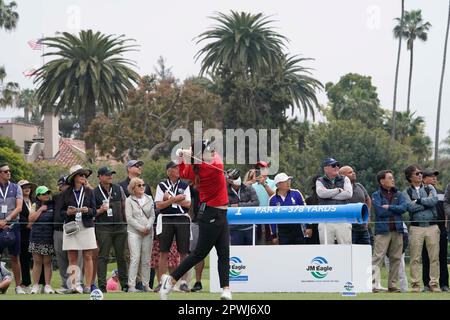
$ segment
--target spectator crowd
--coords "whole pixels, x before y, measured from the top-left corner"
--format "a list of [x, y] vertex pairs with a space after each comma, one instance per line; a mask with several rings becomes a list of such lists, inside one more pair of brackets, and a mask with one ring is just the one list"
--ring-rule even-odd
[[[141, 177], [143, 161], [131, 160], [126, 164], [128, 176], [123, 182], [114, 182], [115, 171], [108, 167], [102, 167], [97, 170], [98, 185], [92, 188], [87, 179], [94, 172], [79, 165], [71, 167], [67, 175], [58, 180], [58, 193], [52, 194], [50, 186], [38, 185], [26, 180], [11, 182], [11, 170], [7, 163], [0, 164], [0, 253], [4, 259], [8, 253], [10, 268], [0, 261], [0, 294], [5, 293], [14, 281], [16, 294], [84, 294], [98, 288], [103, 292], [159, 292], [164, 274], [173, 272], [198, 245], [198, 213], [201, 205], [195, 181], [181, 180], [179, 162], [171, 161], [166, 165], [167, 177], [156, 186], [150, 186]], [[291, 188], [292, 177], [282, 172], [269, 179], [269, 163], [260, 160], [243, 176], [237, 168], [225, 171], [229, 207], [340, 205], [351, 203], [365, 203], [373, 213], [368, 224], [331, 223], [309, 224], [251, 225], [230, 225], [229, 230], [230, 245], [263, 245], [358, 244], [372, 246], [373, 292], [395, 292], [448, 291], [447, 244], [447, 217], [450, 213], [450, 183], [444, 190], [438, 189], [438, 171], [410, 165], [403, 172], [408, 185], [405, 190], [397, 190], [393, 171], [386, 169], [377, 174], [378, 189], [370, 195], [363, 185], [358, 182], [355, 170], [348, 165], [342, 166], [335, 158], [325, 158], [321, 166], [323, 172], [313, 178], [313, 185], [306, 198], [300, 190]], [[200, 261], [189, 271], [177, 278], [176, 290], [183, 292], [194, 292], [202, 290], [202, 273], [205, 261]], [[56, 263], [62, 285], [56, 291], [51, 285], [53, 267]], [[388, 287], [383, 289], [380, 282], [380, 270], [384, 263], [388, 271]], [[107, 280], [108, 268], [112, 252], [117, 265]], [[409, 283], [405, 265], [405, 251], [409, 252], [410, 262]]]

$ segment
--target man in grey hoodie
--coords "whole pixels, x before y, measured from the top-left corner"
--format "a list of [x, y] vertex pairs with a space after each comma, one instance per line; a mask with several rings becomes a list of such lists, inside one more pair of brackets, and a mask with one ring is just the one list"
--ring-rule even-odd
[[429, 255], [430, 265], [430, 278], [429, 287], [432, 292], [440, 292], [439, 283], [439, 245], [440, 231], [438, 225], [436, 224], [437, 214], [436, 206], [438, 202], [437, 192], [432, 185], [424, 185], [422, 180], [423, 178], [423, 173], [420, 167], [416, 165], [410, 165], [405, 170], [405, 177], [411, 185], [403, 192], [407, 202], [407, 209], [410, 215], [411, 224], [410, 225], [410, 251], [411, 261], [410, 263], [412, 292], [420, 292], [420, 277], [421, 257], [424, 241]]

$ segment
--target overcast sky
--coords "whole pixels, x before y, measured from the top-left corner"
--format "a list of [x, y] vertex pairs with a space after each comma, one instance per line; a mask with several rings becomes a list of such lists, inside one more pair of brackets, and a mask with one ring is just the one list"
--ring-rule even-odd
[[[278, 32], [289, 38], [288, 48], [291, 54], [299, 54], [316, 59], [307, 65], [315, 69], [314, 76], [322, 82], [336, 82], [344, 74], [353, 72], [371, 76], [384, 108], [390, 109], [392, 105], [397, 44], [392, 35], [393, 19], [400, 16], [400, 0], [276, 0], [166, 0], [162, 1], [144, 0], [17, 0], [20, 17], [18, 28], [13, 32], [0, 31], [0, 64], [4, 65], [8, 74], [8, 81], [16, 81], [24, 88], [33, 88], [33, 82], [22, 74], [27, 69], [40, 66], [42, 62], [39, 51], [33, 51], [26, 42], [40, 37], [53, 35], [58, 31], [75, 31], [89, 28], [106, 33], [123, 34], [136, 40], [140, 47], [140, 51], [126, 56], [137, 62], [140, 74], [151, 74], [159, 56], [164, 56], [176, 76], [182, 79], [198, 73], [200, 64], [193, 59], [199, 47], [193, 39], [215, 23], [210, 18], [216, 12], [226, 12], [233, 10], [271, 15]], [[432, 24], [428, 42], [415, 44], [415, 59], [411, 99], [411, 108], [426, 119], [426, 131], [434, 141], [435, 122], [448, 4], [446, 0], [421, 1], [417, 0], [406, 0], [406, 10], [422, 8], [423, 18]], [[399, 110], [406, 110], [407, 86], [409, 66], [409, 53], [403, 44], [399, 81], [398, 102]], [[450, 70], [447, 70], [444, 86], [441, 125], [441, 140], [450, 128]], [[1, 110], [0, 117], [21, 114], [10, 110]], [[326, 101], [322, 93], [321, 102]]]

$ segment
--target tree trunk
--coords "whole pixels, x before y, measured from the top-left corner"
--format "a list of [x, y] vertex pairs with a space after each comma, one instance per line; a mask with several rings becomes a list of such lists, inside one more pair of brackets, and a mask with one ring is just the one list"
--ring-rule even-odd
[[[402, 35], [400, 31], [398, 49], [397, 56], [397, 60], [395, 76], [394, 90], [393, 105], [392, 120], [392, 124], [391, 139], [395, 141], [396, 127], [396, 106], [397, 96], [398, 78], [400, 61], [401, 51], [402, 39]], [[404, 13], [404, 0], [401, 0], [401, 25], [403, 25]]]
[[27, 123], [28, 122], [30, 121], [29, 116], [30, 112], [27, 106], [26, 108], [25, 106], [24, 111], [24, 119]]
[[94, 140], [90, 137], [85, 137], [85, 133], [89, 131], [89, 128], [96, 115], [96, 106], [95, 101], [93, 97], [88, 97], [85, 107], [85, 132], [83, 132], [83, 134], [85, 138], [85, 144], [87, 160], [92, 163], [95, 159], [95, 144]]
[[447, 24], [445, 39], [444, 45], [444, 49], [442, 67], [441, 74], [439, 91], [437, 111], [436, 122], [435, 144], [434, 157], [434, 168], [438, 168], [439, 152], [439, 141], [440, 119], [441, 106], [442, 98], [442, 94], [444, 78], [446, 62], [447, 48], [449, 31], [450, 23], [450, 0], [449, 2], [449, 6]]
[[410, 110], [410, 103], [411, 85], [412, 80], [413, 64], [413, 42], [411, 43], [410, 54], [410, 68], [409, 77], [408, 88], [407, 105], [407, 111], [409, 114]]

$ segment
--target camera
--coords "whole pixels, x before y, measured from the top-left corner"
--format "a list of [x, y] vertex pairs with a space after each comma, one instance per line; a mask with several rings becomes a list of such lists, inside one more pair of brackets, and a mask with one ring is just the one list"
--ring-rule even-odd
[[227, 179], [233, 180], [237, 180], [240, 176], [240, 171], [237, 169], [229, 169], [228, 171], [227, 169], [226, 175]]

